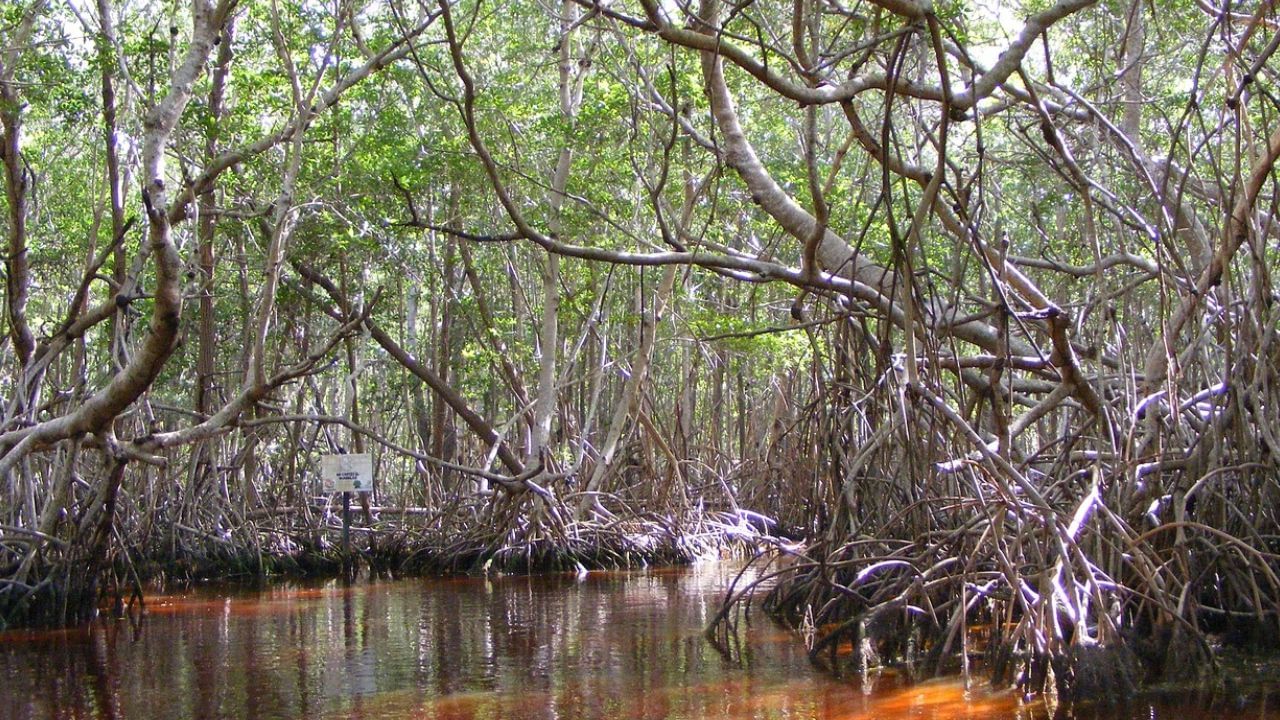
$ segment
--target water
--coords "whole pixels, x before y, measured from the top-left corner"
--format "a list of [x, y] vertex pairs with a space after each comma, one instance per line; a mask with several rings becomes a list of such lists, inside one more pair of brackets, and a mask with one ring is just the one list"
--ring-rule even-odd
[[[752, 718], [761, 720], [1006, 718], [1036, 720], [1055, 716], [1042, 702], [1024, 702], [1017, 693], [965, 688], [957, 678], [909, 686], [891, 674], [869, 683], [825, 676], [811, 667], [797, 638], [758, 618], [747, 631], [746, 656], [736, 663], [724, 659], [701, 636], [734, 572], [724, 565], [700, 565], [693, 568], [632, 573], [594, 573], [583, 579], [568, 576], [409, 580], [344, 587], [336, 582], [236, 592], [221, 588], [150, 598], [148, 616], [135, 628], [123, 620], [77, 631], [0, 633], [0, 718], [241, 718], [245, 719], [378, 718], [519, 720]], [[1058, 718], [1280, 718], [1266, 692], [1256, 689], [1233, 696], [1135, 699], [1124, 705], [1058, 711]]]

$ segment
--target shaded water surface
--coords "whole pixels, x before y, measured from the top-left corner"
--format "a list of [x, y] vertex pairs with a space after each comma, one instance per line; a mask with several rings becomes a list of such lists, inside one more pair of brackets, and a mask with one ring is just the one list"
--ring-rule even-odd
[[[448, 580], [430, 579], [354, 585], [289, 586], [249, 592], [210, 589], [150, 599], [148, 617], [136, 628], [123, 621], [85, 630], [0, 634], [0, 718], [375, 718], [569, 720], [593, 718], [772, 719], [1012, 718], [1030, 720], [1055, 716], [1041, 703], [1023, 703], [1015, 693], [965, 689], [957, 679], [909, 686], [887, 675], [872, 683], [826, 677], [812, 669], [795, 637], [758, 618], [747, 631], [747, 656], [734, 663], [722, 658], [701, 636], [734, 572], [721, 564], [686, 569], [592, 574], [584, 579], [562, 576]], [[1059, 718], [1280, 718], [1263, 689], [1214, 696], [1134, 699], [1127, 704], [1057, 713]]]

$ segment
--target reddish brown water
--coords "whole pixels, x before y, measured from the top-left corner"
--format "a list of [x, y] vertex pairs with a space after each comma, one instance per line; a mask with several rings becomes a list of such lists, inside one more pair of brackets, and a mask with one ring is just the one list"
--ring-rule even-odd
[[[1011, 718], [1033, 720], [1055, 716], [1041, 703], [1023, 703], [1016, 693], [969, 690], [955, 679], [908, 686], [888, 675], [872, 683], [827, 677], [811, 668], [797, 639], [760, 619], [748, 631], [743, 662], [726, 662], [701, 635], [733, 573], [729, 567], [707, 565], [684, 570], [593, 574], [584, 579], [557, 577], [404, 581], [391, 583], [277, 588], [249, 593], [208, 590], [150, 599], [149, 614], [135, 630], [126, 621], [73, 631], [0, 634], [0, 718], [389, 718], [519, 720], [750, 718], [764, 720]], [[1058, 717], [1192, 720], [1196, 718], [1280, 719], [1263, 687], [1222, 696], [1133, 699], [1126, 704], [1057, 712]]]

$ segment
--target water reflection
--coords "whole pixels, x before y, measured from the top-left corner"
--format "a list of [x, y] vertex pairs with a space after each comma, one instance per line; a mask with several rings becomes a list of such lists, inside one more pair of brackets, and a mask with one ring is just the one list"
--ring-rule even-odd
[[[709, 564], [685, 570], [527, 578], [424, 580], [340, 586], [281, 587], [255, 592], [202, 591], [150, 599], [148, 617], [137, 627], [115, 622], [89, 630], [0, 634], [0, 718], [392, 718], [522, 720], [746, 718], [788, 720], [912, 718], [1006, 718], [1036, 720], [1054, 715], [1040, 703], [1023, 703], [1015, 693], [966, 690], [956, 679], [907, 686], [889, 675], [873, 685], [829, 678], [812, 670], [795, 638], [759, 620], [748, 632], [746, 666], [726, 661], [701, 638], [733, 569]], [[1210, 698], [1190, 708], [1185, 699], [1138, 701], [1125, 706], [1079, 709], [1062, 717], [1109, 718], [1279, 717], [1257, 693], [1247, 698]]]

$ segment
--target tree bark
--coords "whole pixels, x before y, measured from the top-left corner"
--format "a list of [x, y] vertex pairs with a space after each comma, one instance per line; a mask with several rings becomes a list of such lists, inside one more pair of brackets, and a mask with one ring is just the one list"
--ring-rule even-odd
[[45, 3], [38, 2], [24, 14], [12, 38], [3, 38], [11, 45], [0, 64], [0, 161], [3, 165], [8, 217], [5, 266], [6, 276], [6, 311], [9, 336], [20, 366], [25, 367], [30, 361], [35, 344], [27, 319], [27, 307], [31, 282], [27, 240], [27, 206], [30, 188], [28, 175], [21, 152], [23, 119], [22, 112], [24, 105], [15, 76], [21, 57], [19, 53], [29, 40], [39, 8]]

